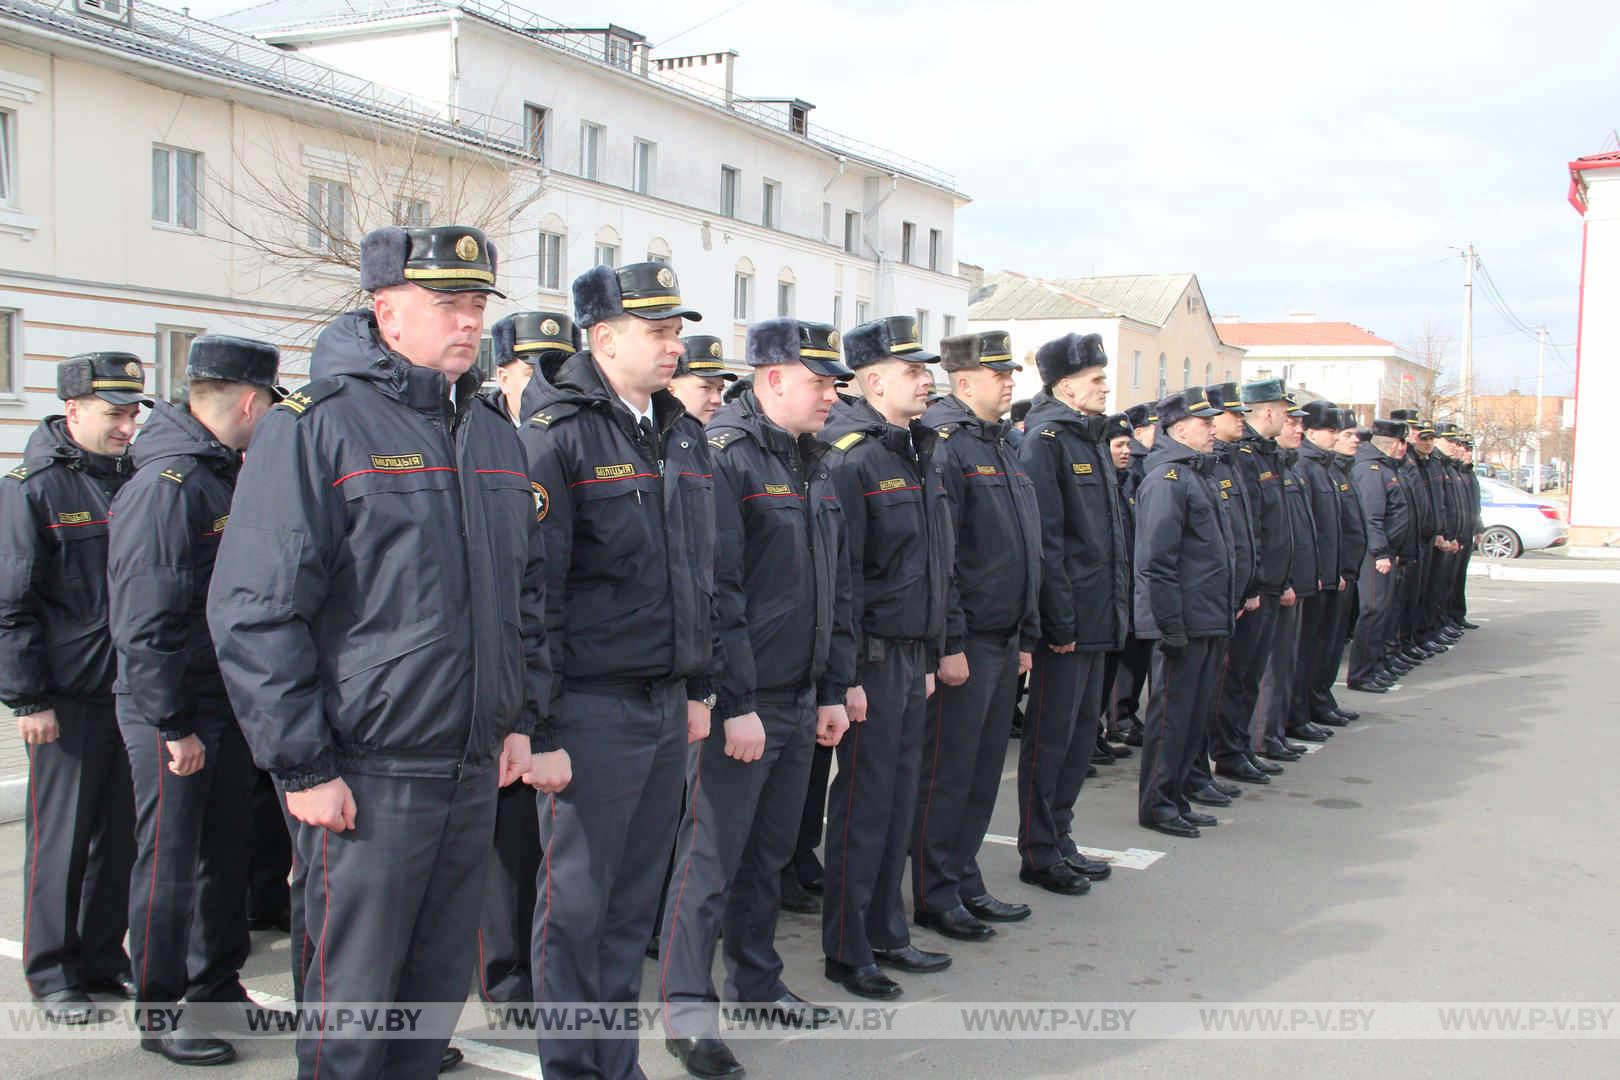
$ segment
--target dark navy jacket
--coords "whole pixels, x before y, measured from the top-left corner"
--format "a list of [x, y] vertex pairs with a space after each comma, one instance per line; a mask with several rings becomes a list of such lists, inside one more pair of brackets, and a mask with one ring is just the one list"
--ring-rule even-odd
[[505, 734], [532, 731], [539, 750], [557, 746], [547, 716], [552, 682], [545, 646], [543, 549], [521, 447], [510, 421], [479, 394], [480, 372], [468, 371], [453, 387], [440, 372], [414, 365], [381, 343], [370, 311], [340, 315], [317, 339], [311, 365], [313, 380], [262, 418], [243, 466], [209, 590], [208, 620], [230, 699], [256, 760], [289, 791], [309, 787], [345, 772], [451, 778], [494, 760]]
[[710, 694], [721, 656], [715, 619], [715, 486], [712, 463], [702, 428], [667, 390], [653, 394], [654, 444], [642, 439], [633, 415], [609, 387], [590, 353], [583, 350], [567, 360], [550, 383], [530, 382], [523, 407], [535, 406], [520, 434], [527, 454], [547, 556], [547, 633], [559, 693], [564, 681], [581, 687], [685, 680], [687, 696], [696, 701]]
[[1441, 534], [1439, 512], [1436, 502], [1436, 494], [1430, 482], [1427, 465], [1420, 460], [1421, 456], [1409, 443], [1406, 454], [1399, 464], [1401, 481], [1405, 484], [1412, 510], [1415, 527], [1412, 542], [1412, 554], [1432, 548], [1433, 538]]
[[850, 556], [843, 510], [826, 461], [828, 446], [810, 435], [795, 438], [764, 416], [751, 389], [718, 411], [706, 430], [714, 464], [717, 525], [718, 617], [726, 664], [718, 679], [716, 717], [725, 719], [754, 710], [759, 697], [789, 699], [814, 686], [819, 705], [843, 704], [846, 689], [856, 682], [855, 635], [851, 610]]
[[1041, 522], [1043, 560], [1040, 614], [1042, 637], [1049, 645], [1075, 643], [1079, 651], [1111, 651], [1123, 648], [1131, 620], [1130, 559], [1125, 550], [1125, 528], [1107, 440], [1106, 417], [1086, 417], [1044, 391], [1034, 397], [1025, 425], [1028, 436], [1020, 450], [1021, 459], [1035, 487]]
[[955, 599], [948, 614], [945, 653], [960, 652], [969, 633], [1004, 637], [1017, 630], [1023, 651], [1032, 651], [1039, 637], [1040, 521], [1033, 485], [1006, 436], [1007, 423], [986, 423], [952, 394], [931, 405], [921, 421], [939, 435], [934, 454], [941, 464], [956, 530]]
[[1354, 456], [1334, 453], [1332, 465], [1334, 482], [1339, 499], [1340, 540], [1339, 545], [1340, 571], [1348, 583], [1354, 583], [1367, 552], [1367, 530], [1365, 516], [1360, 499], [1353, 484], [1352, 469], [1355, 460]]
[[868, 639], [881, 638], [924, 641], [932, 663], [942, 654], [955, 558], [955, 537], [933, 430], [915, 421], [907, 430], [891, 425], [867, 402], [855, 400], [836, 404], [820, 437], [833, 448], [827, 459], [848, 524], [852, 574], [852, 610], [864, 656], [875, 655]]
[[1316, 528], [1304, 473], [1299, 461], [1299, 451], [1284, 449], [1278, 451], [1279, 463], [1282, 470], [1284, 499], [1289, 517], [1292, 538], [1290, 568], [1286, 586], [1293, 588], [1297, 597], [1313, 596], [1318, 590], [1318, 570]]
[[1244, 436], [1237, 442], [1238, 454], [1236, 462], [1246, 484], [1246, 490], [1257, 496], [1249, 501], [1252, 518], [1257, 527], [1259, 592], [1268, 595], [1277, 596], [1288, 586], [1292, 567], [1294, 538], [1290, 515], [1284, 501], [1284, 480], [1278, 448], [1274, 439], [1261, 436], [1246, 424]]
[[1221, 505], [1232, 498], [1214, 479], [1214, 458], [1183, 445], [1161, 430], [1146, 464], [1146, 476], [1137, 494], [1134, 599], [1135, 632], [1139, 638], [1152, 639], [1179, 632], [1190, 638], [1231, 636], [1236, 610], [1241, 604], [1240, 588], [1234, 580], [1230, 516]]
[[1399, 463], [1368, 442], [1358, 446], [1352, 471], [1354, 487], [1362, 506], [1366, 530], [1367, 557], [1374, 560], [1387, 557], [1405, 557], [1411, 553], [1413, 530], [1412, 511], [1405, 486], [1398, 475]]
[[1217, 439], [1212, 454], [1215, 461], [1213, 475], [1220, 490], [1228, 496], [1222, 503], [1229, 516], [1233, 547], [1234, 579], [1240, 603], [1260, 594], [1258, 536], [1255, 506], [1261, 498], [1258, 482], [1251, 473], [1240, 466], [1237, 446]]
[[185, 408], [159, 400], [129, 452], [137, 471], [111, 506], [109, 577], [111, 631], [118, 654], [119, 674], [113, 690], [120, 696], [120, 719], [149, 723], [171, 742], [194, 733], [199, 714], [233, 723], [207, 622], [206, 600], [219, 546], [228, 518], [242, 455], [221, 443]]
[[1339, 506], [1338, 478], [1334, 468], [1335, 454], [1330, 450], [1323, 450], [1305, 438], [1299, 449], [1298, 470], [1304, 482], [1314, 525], [1315, 573], [1324, 591], [1335, 592], [1343, 565], [1340, 549], [1342, 528]]
[[86, 452], [68, 437], [64, 416], [51, 416], [41, 422], [29, 438], [22, 463], [0, 478], [0, 701], [16, 710], [39, 711], [57, 697], [109, 699], [115, 673], [114, 649], [108, 627], [107, 565], [109, 504], [130, 473], [127, 460]]

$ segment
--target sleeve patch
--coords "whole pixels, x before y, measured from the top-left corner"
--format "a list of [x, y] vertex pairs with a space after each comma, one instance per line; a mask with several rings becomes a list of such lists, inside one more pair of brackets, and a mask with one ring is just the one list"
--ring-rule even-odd
[[341, 391], [343, 383], [336, 379], [319, 379], [298, 390], [292, 392], [276, 406], [282, 408], [298, 416], [302, 416], [315, 405]]
[[1179, 478], [1178, 470], [1176, 468], [1172, 467], [1165, 472], [1163, 476], [1164, 480], [1178, 480]]
[[865, 437], [864, 433], [860, 432], [849, 432], [835, 441], [832, 446], [841, 451], [847, 451], [862, 441]]
[[7, 477], [20, 481], [25, 479], [28, 475], [28, 468], [24, 465], [20, 465], [7, 472]]

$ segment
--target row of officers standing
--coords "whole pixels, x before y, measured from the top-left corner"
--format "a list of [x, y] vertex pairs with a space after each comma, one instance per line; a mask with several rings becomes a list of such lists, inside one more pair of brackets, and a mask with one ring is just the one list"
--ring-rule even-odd
[[[1191, 804], [1223, 805], [1271, 775], [1349, 718], [1330, 690], [1352, 622], [1351, 687], [1377, 692], [1467, 628], [1461, 586], [1479, 507], [1463, 433], [1391, 417], [1361, 440], [1348, 413], [1321, 402], [1297, 408], [1279, 381], [1196, 389], [1108, 417], [1105, 355], [1097, 336], [1065, 335], [1035, 354], [1043, 391], [1009, 424], [1015, 362], [1005, 333], [962, 334], [929, 353], [905, 316], [851, 329], [781, 318], [748, 328], [745, 380], [735, 381], [719, 338], [680, 335], [690, 310], [667, 264], [596, 267], [573, 282], [574, 311], [514, 313], [489, 328], [499, 369], [493, 394], [475, 367], [497, 253], [476, 228], [377, 229], [361, 243], [361, 283], [372, 305], [336, 318], [317, 338], [307, 386], [287, 394], [272, 346], [213, 335], [193, 345], [187, 404], [150, 403], [134, 356], [88, 353], [58, 366], [65, 416], [46, 419], [0, 490], [0, 699], [13, 708], [30, 757], [24, 953], [30, 989], [54, 1019], [83, 1022], [91, 991], [133, 994], [142, 1006], [188, 1004], [179, 1029], [148, 1028], [141, 1045], [187, 1065], [231, 1059], [218, 1025], [242, 1007], [250, 858], [255, 766], [271, 775], [290, 840], [294, 988], [301, 1004], [462, 1001], [470, 979], [487, 1002], [635, 1004], [650, 938], [669, 1048], [696, 1077], [742, 1074], [718, 1027], [721, 1001], [798, 1030], [835, 1017], [789, 989], [773, 940], [783, 889], [818, 864], [826, 977], [864, 998], [900, 996], [891, 972], [936, 973], [952, 958], [912, 944], [910, 925], [973, 943], [1032, 912], [993, 896], [975, 860], [991, 819], [1022, 681], [1028, 684], [1017, 777], [1022, 882], [1074, 896], [1110, 872], [1075, 843], [1075, 806], [1104, 728], [1142, 749], [1139, 822], [1185, 838], [1215, 823]], [[448, 1026], [434, 1038], [384, 1040], [330, 1027], [299, 1036], [299, 1075], [428, 1077], [456, 1060]], [[537, 1052], [549, 1077], [639, 1076], [636, 1039], [541, 1037]], [[951, 392], [931, 402], [932, 363], [946, 370]], [[723, 939], [724, 986], [710, 973]], [[139, 409], [153, 410], [130, 450]]]

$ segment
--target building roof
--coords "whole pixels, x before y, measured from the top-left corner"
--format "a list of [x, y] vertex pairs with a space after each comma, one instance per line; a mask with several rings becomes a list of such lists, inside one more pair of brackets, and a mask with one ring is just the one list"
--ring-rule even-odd
[[1395, 344], [1349, 322], [1291, 322], [1233, 322], [1216, 324], [1217, 332], [1224, 343], [1247, 348], [1274, 346], [1372, 346], [1382, 348], [1396, 348]]
[[1587, 209], [1586, 196], [1586, 183], [1583, 174], [1587, 170], [1610, 168], [1620, 168], [1620, 149], [1582, 156], [1569, 163], [1570, 183], [1568, 198], [1571, 205], [1584, 215]]
[[1162, 327], [1193, 280], [1192, 274], [1110, 276], [1063, 279], [1042, 279], [1007, 271], [986, 275], [983, 285], [971, 295], [968, 319], [978, 321], [1005, 321], [1055, 319], [1126, 318]]

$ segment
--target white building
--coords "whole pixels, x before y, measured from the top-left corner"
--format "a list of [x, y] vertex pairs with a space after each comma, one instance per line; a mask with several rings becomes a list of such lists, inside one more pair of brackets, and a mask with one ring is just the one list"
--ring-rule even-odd
[[354, 299], [353, 245], [367, 227], [458, 218], [483, 226], [501, 250], [500, 280], [511, 301], [492, 310], [568, 306], [569, 281], [594, 263], [668, 259], [680, 273], [685, 300], [708, 316], [699, 329], [730, 339], [739, 358], [746, 323], [786, 312], [847, 327], [877, 314], [917, 314], [932, 345], [965, 315], [968, 283], [956, 274], [953, 214], [967, 201], [938, 170], [820, 128], [808, 101], [741, 98], [735, 53], [654, 58], [640, 36], [617, 27], [572, 31], [509, 5], [379, 0], [358, 15], [340, 0], [272, 1], [212, 24], [135, 0], [0, 0], [0, 461], [17, 458], [37, 419], [55, 410], [55, 363], [78, 351], [122, 348], [153, 365], [148, 385], [159, 395], [177, 390], [189, 341], [199, 332], [231, 332], [276, 341], [296, 384], [324, 315]]
[[1620, 150], [1582, 157], [1570, 163], [1570, 201], [1583, 218], [1570, 518], [1573, 543], [1607, 543], [1620, 532], [1620, 471], [1613, 468], [1613, 441], [1607, 437], [1613, 402], [1620, 399], [1620, 308], [1614, 301], [1620, 294]]
[[1284, 322], [1243, 322], [1220, 317], [1215, 324], [1222, 341], [1245, 350], [1242, 379], [1283, 378], [1288, 385], [1355, 411], [1361, 424], [1369, 423], [1374, 416], [1387, 416], [1392, 409], [1416, 407], [1428, 400], [1434, 377], [1433, 370], [1413, 360], [1401, 347], [1349, 322], [1319, 321], [1313, 313], [1295, 313]]

